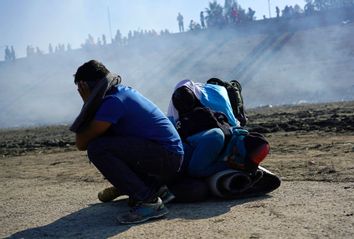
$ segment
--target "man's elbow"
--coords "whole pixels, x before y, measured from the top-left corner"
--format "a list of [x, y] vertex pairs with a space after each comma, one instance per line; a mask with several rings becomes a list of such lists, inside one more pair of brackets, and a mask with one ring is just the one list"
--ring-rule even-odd
[[87, 150], [87, 145], [81, 144], [77, 142], [76, 141], [76, 146], [78, 150], [83, 151]]
[[78, 150], [83, 151], [87, 150], [88, 144], [89, 143], [85, 141], [83, 137], [80, 137], [80, 135], [76, 135], [76, 141], [75, 143]]

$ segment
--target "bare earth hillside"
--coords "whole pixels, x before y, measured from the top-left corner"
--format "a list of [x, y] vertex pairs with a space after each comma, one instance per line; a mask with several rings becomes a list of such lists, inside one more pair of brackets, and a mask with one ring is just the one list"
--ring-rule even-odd
[[100, 203], [96, 196], [98, 191], [109, 185], [88, 161], [85, 153], [77, 151], [73, 148], [73, 135], [67, 130], [67, 126], [46, 127], [0, 131], [0, 168], [1, 193], [0, 216], [0, 237], [13, 238], [189, 238], [352, 238], [354, 229], [354, 101], [338, 103], [274, 107], [264, 107], [250, 110], [250, 129], [265, 133], [271, 144], [271, 153], [262, 165], [282, 177], [282, 184], [279, 189], [263, 197], [227, 201], [211, 200], [206, 202], [190, 204], [168, 204], [170, 212], [165, 219], [132, 226], [123, 226], [118, 224], [115, 217], [127, 210], [126, 198], [122, 197], [111, 203]]
[[74, 118], [81, 107], [81, 100], [73, 83], [73, 75], [78, 67], [88, 60], [95, 59], [101, 61], [113, 72], [121, 75], [124, 84], [134, 87], [158, 105], [163, 111], [167, 108], [174, 86], [183, 79], [189, 79], [198, 82], [205, 82], [214, 76], [228, 81], [236, 79], [242, 83], [244, 97], [248, 107], [264, 105], [296, 104], [302, 102], [328, 102], [354, 99], [354, 40], [354, 20], [344, 23], [340, 21], [328, 25], [307, 27], [311, 22], [308, 18], [278, 21], [260, 21], [253, 24], [236, 27], [187, 32], [156, 37], [138, 39], [123, 46], [111, 44], [100, 47], [77, 49], [61, 54], [51, 54], [20, 59], [0, 64], [0, 87], [0, 127], [34, 126], [41, 124], [57, 124], [69, 121]]

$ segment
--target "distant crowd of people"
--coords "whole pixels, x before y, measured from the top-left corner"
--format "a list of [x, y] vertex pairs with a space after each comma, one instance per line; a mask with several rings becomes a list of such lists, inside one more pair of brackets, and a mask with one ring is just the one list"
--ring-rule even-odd
[[[115, 35], [111, 40], [111, 43], [120, 46], [124, 46], [135, 40], [139, 40], [144, 39], [156, 37], [170, 34], [169, 30], [165, 29], [160, 31], [160, 34], [154, 30], [129, 31], [127, 36], [123, 36], [118, 29]], [[27, 45], [26, 50], [26, 57], [40, 56], [47, 53], [52, 54], [71, 51], [72, 49], [71, 44], [63, 44], [59, 43], [58, 45], [54, 46], [50, 43], [47, 51], [31, 45]], [[80, 45], [82, 49], [91, 49], [104, 46], [110, 44], [105, 34], [104, 34], [96, 39], [89, 33], [83, 44]], [[6, 46], [5, 50], [5, 54], [4, 61], [11, 61], [16, 59], [15, 51], [13, 46]]]
[[[57, 46], [53, 47], [51, 43], [50, 43], [48, 47], [48, 53], [50, 54], [62, 52], [73, 50], [72, 49], [70, 44], [67, 44], [65, 47], [65, 44], [58, 44]], [[37, 55], [41, 55], [45, 54], [43, 50], [42, 50], [38, 47], [33, 47], [32, 45], [28, 45], [26, 48], [26, 55], [27, 57], [31, 57]]]
[[[235, 25], [256, 20], [255, 15], [256, 11], [249, 7], [247, 10], [243, 9], [235, 0], [225, 0], [224, 7], [215, 1], [209, 3], [209, 7], [199, 13], [199, 22], [193, 19], [189, 20], [188, 31], [197, 31], [212, 27], [222, 27], [228, 25]], [[141, 30], [129, 31], [127, 36], [123, 36], [119, 30], [117, 30], [115, 36], [110, 38], [110, 42], [104, 34], [96, 39], [90, 34], [88, 36], [86, 40], [81, 44], [81, 48], [86, 49], [90, 49], [103, 46], [110, 44], [114, 44], [120, 46], [125, 46], [134, 41], [144, 39], [162, 36], [170, 34], [169, 30], [165, 29], [160, 31], [159, 33], [154, 30]], [[343, 0], [339, 1], [321, 0], [306, 0], [306, 3], [303, 9], [297, 4], [293, 6], [287, 5], [281, 10], [277, 5], [275, 9], [276, 14], [275, 18], [289, 18], [298, 17], [302, 15], [308, 16], [313, 14], [316, 12], [324, 11], [331, 8], [342, 7], [354, 7], [354, 1], [349, 1]], [[59, 44], [53, 47], [53, 45], [49, 44], [47, 53], [51, 54], [70, 51], [72, 50], [71, 44]], [[39, 48], [28, 45], [26, 49], [26, 57], [36, 56], [45, 54], [45, 51]], [[13, 46], [6, 46], [5, 50], [4, 59], [6, 61], [12, 61], [16, 59], [15, 51]], [[180, 33], [185, 32], [184, 19], [183, 15], [179, 12], [177, 16], [178, 28]], [[263, 14], [263, 20], [268, 18]]]
[[[221, 27], [234, 24], [239, 24], [256, 20], [256, 11], [250, 7], [245, 10], [234, 0], [225, 0], [224, 6], [222, 6], [218, 3], [216, 1], [210, 2], [208, 8], [204, 11], [200, 11], [200, 21], [199, 23], [192, 19], [189, 24], [189, 31], [204, 29], [208, 27]], [[336, 1], [326, 0], [307, 0], [303, 9], [297, 4], [293, 5], [287, 5], [281, 10], [277, 5], [275, 8], [276, 18], [291, 18], [298, 17], [305, 14], [306, 16], [333, 8], [348, 7], [354, 7], [354, 1], [350, 0], [340, 0]], [[179, 32], [184, 32], [184, 18], [182, 14], [178, 13], [177, 19], [179, 30]], [[266, 15], [263, 15], [263, 20], [267, 19]]]

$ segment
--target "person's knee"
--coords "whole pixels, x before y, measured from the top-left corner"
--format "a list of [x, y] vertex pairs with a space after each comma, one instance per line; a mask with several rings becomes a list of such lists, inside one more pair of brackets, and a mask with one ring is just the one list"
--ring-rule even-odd
[[198, 158], [195, 158], [195, 156], [189, 164], [187, 169], [190, 176], [191, 175], [197, 177], [204, 177], [207, 173], [210, 167], [212, 167], [212, 163], [214, 159], [214, 156], [208, 155], [204, 155], [202, 158], [198, 156]]
[[204, 137], [203, 137], [205, 141], [209, 142], [211, 145], [216, 146], [222, 146], [224, 144], [225, 138], [224, 134], [221, 129], [217, 128], [210, 130], [209, 131]]
[[104, 144], [105, 146], [104, 139], [100, 137], [97, 138], [89, 142], [87, 149], [87, 153], [90, 160], [93, 161], [103, 155], [104, 155], [105, 149]]
[[215, 142], [216, 142], [220, 145], [223, 145], [225, 140], [225, 136], [221, 129], [217, 129], [214, 134]]

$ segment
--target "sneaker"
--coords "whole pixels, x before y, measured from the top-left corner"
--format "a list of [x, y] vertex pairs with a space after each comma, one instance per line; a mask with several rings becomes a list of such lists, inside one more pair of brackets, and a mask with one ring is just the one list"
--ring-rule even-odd
[[120, 224], [132, 224], [141, 223], [151, 219], [155, 219], [160, 218], [167, 214], [168, 210], [164, 205], [161, 199], [161, 198], [158, 197], [156, 202], [154, 203], [140, 203], [132, 209], [129, 213], [117, 218]]
[[[170, 202], [175, 199], [175, 195], [168, 190], [167, 186], [163, 186], [158, 190], [157, 195], [162, 200], [163, 204], [166, 204]], [[137, 206], [139, 202], [134, 200], [129, 197], [128, 200], [128, 205], [129, 207], [133, 207]]]
[[161, 199], [164, 204], [166, 204], [170, 202], [175, 199], [175, 195], [169, 191], [170, 190], [166, 187], [168, 186], [162, 186], [159, 190], [157, 194]]
[[109, 202], [120, 196], [121, 196], [121, 194], [116, 187], [112, 186], [105, 189], [98, 193], [98, 199], [102, 202]]

